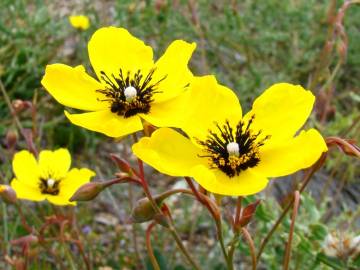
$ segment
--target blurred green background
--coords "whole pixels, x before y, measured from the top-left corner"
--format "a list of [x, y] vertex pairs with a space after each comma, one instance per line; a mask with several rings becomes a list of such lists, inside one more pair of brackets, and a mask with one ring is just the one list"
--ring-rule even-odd
[[[302, 85], [316, 94], [318, 102], [308, 126], [315, 126], [326, 136], [340, 136], [360, 141], [360, 5], [353, 5], [347, 10], [342, 25], [348, 40], [341, 36], [334, 22], [334, 18], [344, 1], [295, 0], [193, 1], [174, 0], [138, 1], [113, 0], [95, 1], [0, 0], [0, 78], [11, 100], [18, 99], [33, 101], [37, 108], [36, 122], [39, 135], [35, 143], [42, 148], [68, 147], [76, 156], [75, 165], [83, 164], [96, 169], [100, 178], [110, 177], [117, 169], [109, 162], [108, 153], [115, 151], [112, 140], [69, 124], [63, 115], [63, 107], [54, 101], [42, 88], [40, 82], [47, 64], [58, 62], [73, 65], [83, 64], [93, 75], [87, 54], [87, 43], [93, 32], [100, 27], [111, 25], [125, 28], [154, 48], [155, 58], [159, 57], [175, 38], [197, 43], [197, 48], [189, 65], [195, 75], [215, 74], [219, 82], [230, 87], [238, 94], [244, 111], [250, 108], [253, 100], [263, 91], [274, 83], [283, 81]], [[354, 235], [359, 233], [359, 216], [358, 193], [354, 192], [355, 199], [351, 207], [342, 200], [343, 189], [349, 185], [359, 187], [360, 163], [334, 151], [327, 162], [323, 177], [319, 182], [320, 187], [328, 185], [329, 193], [317, 198], [305, 194], [297, 230], [293, 269], [348, 269], [344, 262], [325, 257], [321, 251], [321, 242], [327, 233], [340, 227]], [[125, 190], [115, 190], [91, 203], [91, 209], [85, 204], [77, 208], [82, 226], [89, 225], [93, 230], [87, 238], [87, 248], [94, 258], [95, 268], [107, 265], [117, 269], [137, 269], [129, 237], [125, 233], [129, 226], [122, 225], [129, 210], [126, 186]], [[194, 206], [191, 201], [174, 202], [179, 210], [179, 225], [185, 236], [192, 233], [200, 261], [211, 269], [223, 269], [223, 264], [219, 259], [219, 247], [208, 239], [215, 239], [213, 228], [208, 216], [197, 209], [198, 217], [195, 223], [187, 217]], [[0, 95], [1, 183], [11, 181], [11, 155], [6, 151], [5, 140], [8, 132], [17, 129], [4, 98]], [[270, 192], [259, 196], [266, 199], [261, 207], [256, 227], [256, 243], [260, 241], [272, 221], [279, 215], [281, 206]], [[284, 235], [290, 226], [286, 222], [264, 254], [259, 269], [279, 269], [283, 251]], [[171, 258], [165, 254], [176, 249], [169, 239], [160, 234], [156, 251], [164, 269], [187, 269], [181, 262], [181, 257], [175, 255]], [[91, 27], [85, 31], [76, 30], [69, 25], [68, 16], [73, 14], [85, 14], [90, 18]], [[0, 240], [22, 235], [18, 217], [10, 210], [6, 217], [10, 234]], [[245, 270], [251, 264], [244, 243], [239, 243], [239, 263]], [[96, 217], [99, 213], [111, 215], [117, 219], [116, 225], [99, 225]], [[31, 112], [24, 110], [19, 116], [22, 125], [27, 128], [33, 127]], [[31, 269], [52, 269], [54, 265], [45, 259], [50, 255], [43, 254], [38, 265]], [[337, 192], [336, 203], [342, 214], [329, 213], [329, 202]], [[116, 145], [119, 152], [128, 150], [129, 143], [126, 139]], [[50, 211], [48, 206], [41, 205], [29, 212], [35, 217], [39, 211]], [[153, 182], [153, 186], [159, 189], [174, 184]], [[3, 252], [9, 252], [10, 248], [3, 240], [0, 245]], [[25, 142], [19, 137], [17, 149], [25, 148]], [[4, 206], [0, 211], [4, 218], [6, 214]], [[134, 196], [142, 196], [138, 190]], [[109, 250], [115, 253], [109, 257]]]

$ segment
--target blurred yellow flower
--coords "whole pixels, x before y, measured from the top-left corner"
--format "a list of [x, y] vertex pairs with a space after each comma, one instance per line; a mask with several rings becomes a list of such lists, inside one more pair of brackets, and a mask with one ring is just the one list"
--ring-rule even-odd
[[88, 29], [90, 25], [90, 21], [88, 17], [84, 15], [73, 15], [69, 17], [70, 24], [75, 28], [77, 29], [84, 30]]
[[65, 111], [66, 116], [72, 123], [94, 131], [100, 132], [111, 137], [120, 137], [143, 129], [141, 118], [156, 126], [173, 126], [182, 116], [175, 109], [178, 96], [182, 94], [193, 77], [187, 66], [189, 60], [196, 46], [181, 40], [177, 40], [171, 43], [162, 57], [154, 63], [153, 58], [153, 50], [142, 41], [131, 35], [126, 29], [113, 27], [107, 27], [96, 30], [88, 44], [89, 58], [99, 80], [96, 80], [88, 75], [83, 66], [72, 67], [61, 64], [48, 64], [42, 83], [48, 92], [60, 103], [66, 106], [91, 112], [79, 114], [71, 114]]
[[94, 176], [94, 172], [86, 168], [78, 169], [74, 168], [70, 170], [71, 158], [69, 151], [62, 148], [55, 151], [44, 150], [40, 152], [38, 162], [35, 158], [33, 154], [25, 150], [19, 152], [15, 154], [12, 165], [15, 176], [11, 183], [11, 187], [15, 190], [18, 198], [34, 201], [38, 201], [47, 200], [54, 204], [61, 205], [76, 204], [73, 202], [68, 202], [70, 198], [80, 186], [90, 181], [90, 178]]
[[269, 177], [277, 177], [291, 174], [299, 170], [310, 166], [317, 161], [323, 152], [327, 151], [327, 147], [321, 135], [314, 129], [296, 133], [304, 125], [312, 110], [315, 98], [311, 92], [305, 90], [300, 86], [283, 83], [273, 85], [255, 100], [251, 111], [242, 117], [242, 112], [240, 104], [234, 92], [227, 88], [218, 84], [212, 75], [194, 79], [183, 101], [186, 107], [182, 115], [183, 121], [181, 128], [188, 135], [190, 139], [169, 128], [161, 128], [154, 132], [151, 137], [144, 137], [132, 147], [134, 153], [142, 160], [163, 173], [174, 176], [191, 176], [202, 186], [212, 193], [237, 196], [254, 194], [262, 190], [267, 186]]

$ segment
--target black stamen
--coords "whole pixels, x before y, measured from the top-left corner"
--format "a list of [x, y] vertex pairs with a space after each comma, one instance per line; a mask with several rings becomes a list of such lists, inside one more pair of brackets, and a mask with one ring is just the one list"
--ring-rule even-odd
[[[249, 168], [255, 167], [260, 161], [259, 152], [259, 147], [263, 146], [266, 140], [270, 139], [269, 135], [259, 140], [256, 139], [261, 135], [261, 130], [255, 133], [250, 128], [255, 116], [252, 116], [246, 125], [242, 120], [237, 125], [235, 130], [231, 127], [229, 121], [226, 121], [224, 125], [221, 126], [216, 123], [217, 133], [210, 130], [206, 140], [202, 141], [198, 140], [198, 143], [204, 147], [204, 152], [207, 154], [201, 156], [209, 159], [211, 168], [218, 168], [230, 177], [232, 177]], [[228, 154], [227, 145], [232, 142], [238, 143], [239, 149], [239, 155], [232, 155]]]
[[[166, 75], [156, 82], [151, 82], [156, 68], [152, 68], [145, 78], [139, 69], [132, 77], [129, 70], [125, 77], [121, 68], [117, 77], [111, 73], [111, 80], [109, 77], [104, 71], [101, 71], [101, 79], [105, 82], [106, 86], [105, 89], [100, 89], [96, 91], [104, 94], [106, 98], [98, 100], [103, 101], [110, 102], [110, 111], [126, 118], [133, 116], [139, 113], [149, 113], [151, 106], [151, 104], [154, 100], [153, 95], [162, 91], [157, 91], [159, 84], [167, 77]], [[137, 95], [130, 101], [127, 100], [124, 92], [126, 88], [131, 86], [137, 90]]]

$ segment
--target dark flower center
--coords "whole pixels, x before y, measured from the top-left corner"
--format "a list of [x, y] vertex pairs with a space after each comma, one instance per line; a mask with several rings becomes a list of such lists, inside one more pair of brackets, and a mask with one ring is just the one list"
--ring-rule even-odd
[[101, 71], [101, 79], [105, 82], [106, 86], [105, 89], [96, 90], [104, 95], [107, 98], [100, 100], [110, 102], [111, 106], [110, 107], [111, 112], [115, 113], [126, 118], [133, 116], [139, 113], [149, 113], [151, 107], [151, 103], [154, 101], [153, 96], [155, 93], [159, 93], [162, 91], [157, 91], [160, 82], [164, 80], [166, 76], [155, 82], [152, 82], [153, 75], [155, 71], [153, 67], [145, 77], [142, 75], [140, 70], [139, 70], [133, 74], [127, 71], [126, 77], [121, 68], [117, 77], [112, 73], [111, 78], [103, 71]]
[[250, 127], [254, 119], [253, 115], [246, 125], [242, 120], [238, 123], [235, 129], [231, 128], [229, 121], [226, 121], [223, 127], [216, 123], [216, 125], [218, 132], [210, 130], [206, 140], [204, 141], [198, 140], [198, 143], [204, 147], [204, 151], [206, 155], [201, 156], [209, 159], [210, 168], [217, 168], [224, 172], [227, 176], [232, 177], [249, 168], [255, 167], [260, 162], [259, 149], [270, 137], [269, 135], [259, 140], [256, 139], [261, 135], [261, 130], [255, 133]]
[[51, 178], [46, 179], [42, 178], [40, 178], [40, 182], [39, 187], [42, 194], [57, 195], [59, 194], [60, 190], [59, 188], [60, 180], [55, 180]]

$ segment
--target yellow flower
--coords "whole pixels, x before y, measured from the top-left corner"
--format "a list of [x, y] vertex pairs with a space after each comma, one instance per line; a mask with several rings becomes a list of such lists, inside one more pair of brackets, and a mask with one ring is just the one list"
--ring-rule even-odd
[[70, 198], [80, 186], [90, 181], [90, 178], [94, 176], [94, 172], [86, 168], [78, 169], [74, 168], [70, 170], [71, 158], [69, 151], [62, 148], [55, 151], [44, 150], [40, 152], [38, 162], [31, 153], [25, 150], [19, 152], [15, 154], [12, 165], [15, 176], [11, 183], [11, 187], [15, 190], [18, 198], [35, 201], [41, 201], [46, 199], [54, 204], [60, 205], [75, 204], [75, 203], [69, 201]]
[[70, 24], [75, 28], [77, 29], [84, 30], [88, 29], [90, 25], [90, 22], [88, 17], [84, 15], [74, 15], [69, 17]]
[[314, 129], [298, 132], [311, 113], [315, 98], [311, 92], [305, 90], [300, 86], [283, 83], [273, 85], [255, 100], [251, 111], [242, 117], [241, 105], [233, 91], [218, 84], [212, 75], [194, 79], [184, 101], [187, 107], [183, 114], [182, 130], [188, 135], [190, 140], [171, 128], [161, 128], [154, 132], [151, 137], [144, 137], [132, 147], [134, 154], [159, 171], [172, 176], [189, 176], [194, 178], [199, 184], [212, 193], [237, 196], [257, 193], [266, 187], [269, 177], [277, 177], [291, 174], [299, 170], [310, 166], [317, 161], [323, 152], [327, 151], [327, 147], [321, 135]]
[[42, 83], [47, 90], [57, 101], [66, 106], [91, 112], [79, 114], [71, 114], [65, 111], [66, 116], [72, 123], [94, 131], [100, 132], [111, 137], [120, 137], [143, 129], [141, 118], [156, 126], [172, 126], [181, 116], [176, 110], [172, 110], [176, 104], [177, 97], [183, 93], [192, 78], [192, 74], [188, 69], [187, 64], [196, 46], [194, 43], [190, 44], [181, 40], [177, 40], [170, 44], [165, 53], [157, 62], [153, 63], [153, 52], [151, 47], [147, 46], [140, 40], [131, 35], [125, 28], [106, 27], [96, 30], [88, 44], [89, 58], [99, 80], [94, 79], [87, 74], [83, 66], [72, 67], [61, 64], [48, 65]]

